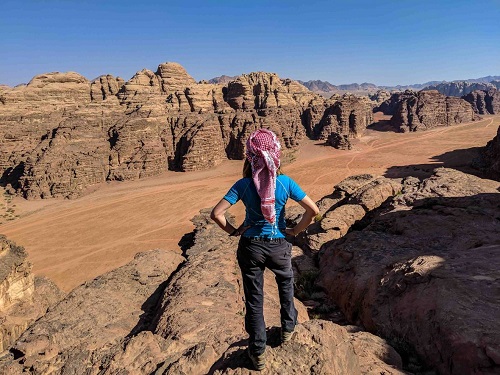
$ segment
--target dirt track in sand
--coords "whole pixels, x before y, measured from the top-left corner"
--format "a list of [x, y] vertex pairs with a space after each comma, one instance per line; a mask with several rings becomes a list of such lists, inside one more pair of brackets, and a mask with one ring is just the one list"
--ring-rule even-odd
[[[158, 248], [180, 250], [178, 244], [181, 237], [193, 229], [190, 220], [201, 208], [213, 206], [240, 175], [242, 161], [227, 161], [219, 166], [208, 171], [185, 173], [167, 172], [160, 176], [143, 180], [104, 184], [95, 187], [93, 192], [77, 200], [59, 200], [31, 201], [15, 198], [12, 203], [16, 205], [16, 214], [22, 215], [19, 219], [0, 225], [0, 232], [27, 249], [35, 274], [48, 276], [67, 292], [83, 282], [126, 263], [138, 252]], [[368, 130], [365, 135], [354, 143], [354, 150], [342, 151], [319, 145], [315, 141], [304, 140], [296, 160], [284, 168], [286, 173], [296, 180], [315, 201], [332, 190], [333, 185], [349, 175], [364, 173], [382, 174], [391, 177], [401, 177], [408, 175], [426, 176], [435, 167], [442, 165], [467, 170], [467, 165], [476, 154], [476, 147], [481, 147], [493, 138], [500, 123], [500, 116], [490, 116], [479, 122], [437, 129], [425, 132], [400, 134], [387, 131]], [[243, 211], [242, 205], [238, 204], [231, 210], [241, 220]]]

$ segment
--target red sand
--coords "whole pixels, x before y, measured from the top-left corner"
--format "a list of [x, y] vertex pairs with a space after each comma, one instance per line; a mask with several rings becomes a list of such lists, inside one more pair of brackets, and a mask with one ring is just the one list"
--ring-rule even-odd
[[[17, 220], [0, 225], [0, 232], [25, 247], [34, 266], [34, 274], [47, 276], [64, 290], [68, 291], [85, 281], [128, 262], [137, 252], [156, 248], [173, 249], [180, 252], [178, 242], [183, 235], [194, 229], [190, 220], [201, 208], [213, 206], [224, 194], [241, 173], [242, 161], [227, 161], [209, 171], [185, 173], [167, 172], [160, 176], [143, 180], [102, 184], [92, 189], [90, 194], [75, 200], [62, 200], [28, 201], [15, 197], [16, 213], [22, 216]], [[495, 136], [500, 120], [500, 116], [490, 116], [479, 122], [437, 129], [425, 132], [401, 134], [368, 130], [365, 136], [355, 142], [353, 151], [342, 151], [319, 145], [315, 141], [304, 140], [296, 161], [284, 168], [285, 172], [297, 181], [314, 201], [331, 192], [334, 185], [349, 175], [367, 173], [395, 176], [405, 172], [414, 173], [440, 165], [455, 167], [466, 166], [474, 155], [472, 151], [454, 151], [483, 146]], [[231, 209], [241, 221], [243, 210], [241, 202]], [[420, 170], [400, 168], [394, 167], [417, 165]]]

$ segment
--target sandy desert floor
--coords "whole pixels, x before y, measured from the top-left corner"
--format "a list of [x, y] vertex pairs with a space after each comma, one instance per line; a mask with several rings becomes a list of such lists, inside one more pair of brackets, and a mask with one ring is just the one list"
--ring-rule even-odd
[[[8, 203], [20, 217], [0, 225], [0, 232], [27, 249], [35, 274], [47, 276], [64, 290], [68, 291], [85, 281], [128, 262], [137, 252], [158, 248], [171, 249], [181, 252], [178, 243], [182, 236], [194, 229], [190, 220], [201, 208], [213, 206], [225, 193], [241, 173], [242, 161], [227, 161], [208, 171], [185, 173], [167, 172], [157, 177], [136, 181], [106, 183], [95, 187], [87, 196], [74, 200], [56, 200], [27, 201], [17, 197]], [[489, 116], [477, 122], [423, 132], [402, 134], [389, 131], [384, 124], [377, 125], [354, 143], [354, 149], [350, 151], [336, 150], [305, 139], [295, 161], [284, 168], [286, 173], [296, 180], [311, 197], [316, 200], [329, 193], [337, 182], [350, 175], [364, 173], [371, 173], [394, 177], [403, 177], [407, 175], [426, 176], [437, 166], [446, 166], [468, 171], [470, 160], [477, 155], [477, 147], [481, 147], [494, 137], [500, 122], [500, 116]], [[243, 216], [243, 207], [240, 202], [231, 210], [240, 220]]]

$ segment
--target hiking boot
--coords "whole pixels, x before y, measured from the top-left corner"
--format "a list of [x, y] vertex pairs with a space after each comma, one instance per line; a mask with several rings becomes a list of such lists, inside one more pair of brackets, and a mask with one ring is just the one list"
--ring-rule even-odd
[[281, 343], [285, 343], [290, 341], [294, 333], [294, 331], [284, 331], [282, 328], [281, 333]]
[[264, 353], [257, 355], [253, 355], [248, 348], [248, 355], [252, 363], [256, 370], [260, 371], [264, 369], [265, 367], [266, 362], [265, 353]]

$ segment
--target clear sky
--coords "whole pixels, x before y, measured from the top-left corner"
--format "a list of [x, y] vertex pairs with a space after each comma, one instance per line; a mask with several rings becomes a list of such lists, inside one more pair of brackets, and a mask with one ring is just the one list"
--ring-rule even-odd
[[75, 71], [91, 79], [103, 74], [119, 75], [127, 80], [137, 71], [146, 68], [153, 70], [162, 62], [173, 61], [181, 63], [196, 80], [209, 79], [223, 74], [236, 75], [253, 71], [277, 72], [282, 78], [326, 80], [334, 84], [371, 82], [380, 85], [421, 83], [433, 80], [450, 80], [474, 78], [489, 75], [500, 75], [500, 0], [393, 0], [296, 1], [292, 0], [234, 0], [230, 1], [192, 0], [133, 1], [128, 0], [0, 0], [0, 83], [11, 85], [28, 82], [35, 74], [56, 71]]

